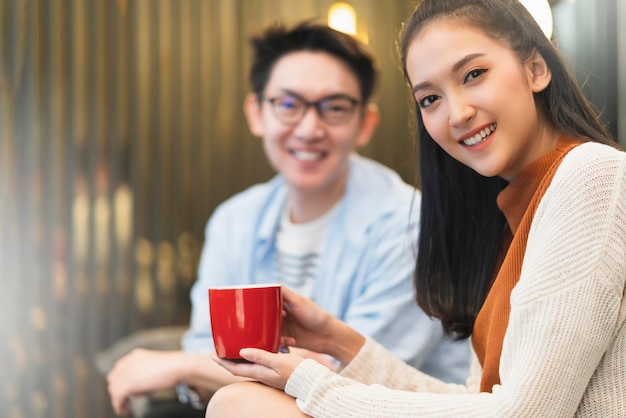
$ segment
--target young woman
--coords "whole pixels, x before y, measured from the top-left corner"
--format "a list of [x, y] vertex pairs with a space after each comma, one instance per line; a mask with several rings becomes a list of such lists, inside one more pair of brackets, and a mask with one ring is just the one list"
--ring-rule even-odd
[[422, 193], [421, 232], [415, 278], [417, 301], [428, 314], [440, 318], [447, 332], [460, 338], [470, 337], [475, 355], [472, 373], [465, 385], [445, 384], [398, 361], [378, 345], [322, 311], [310, 302], [285, 289], [285, 343], [328, 353], [343, 365], [337, 374], [314, 362], [289, 354], [274, 354], [249, 348], [241, 351], [251, 365], [216, 360], [235, 375], [250, 377], [266, 384], [248, 383], [223, 388], [210, 402], [207, 417], [240, 416], [389, 417], [514, 417], [626, 416], [626, 153], [620, 151], [598, 121], [557, 52], [524, 7], [516, 0], [423, 0], [404, 27], [400, 47], [406, 76], [414, 95], [417, 108]]

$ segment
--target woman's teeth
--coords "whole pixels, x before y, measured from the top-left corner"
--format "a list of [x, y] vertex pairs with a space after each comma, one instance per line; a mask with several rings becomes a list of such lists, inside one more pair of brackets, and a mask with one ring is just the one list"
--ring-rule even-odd
[[293, 151], [293, 153], [292, 153], [296, 159], [307, 162], [320, 160], [323, 154], [322, 152], [304, 151]]
[[486, 128], [482, 130], [478, 133], [473, 136], [466, 139], [462, 141], [463, 144], [469, 146], [473, 146], [478, 144], [484, 141], [496, 128], [496, 123], [495, 123]]

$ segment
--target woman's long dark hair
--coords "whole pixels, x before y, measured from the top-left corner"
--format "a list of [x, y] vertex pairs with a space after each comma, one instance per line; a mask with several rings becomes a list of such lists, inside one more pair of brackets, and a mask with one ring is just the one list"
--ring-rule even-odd
[[[489, 178], [482, 176], [449, 156], [432, 138], [426, 130], [418, 107], [416, 105], [419, 162], [422, 194], [419, 245], [414, 278], [417, 302], [427, 314], [441, 319], [445, 331], [460, 339], [471, 336], [474, 322], [490, 288], [506, 222], [496, 205], [496, 198], [507, 182], [498, 177]], [[456, 19], [462, 24], [477, 28], [492, 38], [504, 41], [522, 62], [526, 62], [536, 50], [543, 56], [552, 74], [551, 83], [545, 90], [535, 95], [537, 106], [543, 117], [555, 130], [576, 139], [616, 145], [600, 122], [559, 53], [523, 5], [516, 0], [423, 0], [402, 29], [399, 48], [406, 79], [410, 82], [406, 69], [407, 55], [410, 44], [424, 26], [435, 19]]]

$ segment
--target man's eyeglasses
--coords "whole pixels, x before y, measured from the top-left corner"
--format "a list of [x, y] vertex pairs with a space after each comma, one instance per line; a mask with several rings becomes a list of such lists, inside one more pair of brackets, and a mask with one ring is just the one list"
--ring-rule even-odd
[[328, 124], [334, 126], [347, 123], [353, 115], [359, 101], [346, 95], [340, 94], [329, 96], [314, 102], [310, 102], [299, 96], [292, 93], [270, 98], [263, 97], [263, 99], [269, 102], [277, 118], [283, 123], [289, 125], [295, 125], [299, 123], [310, 107], [314, 107], [319, 117]]

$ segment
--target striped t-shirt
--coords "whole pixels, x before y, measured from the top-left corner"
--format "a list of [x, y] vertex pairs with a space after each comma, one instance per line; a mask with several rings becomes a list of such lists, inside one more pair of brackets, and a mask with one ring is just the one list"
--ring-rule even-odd
[[331, 222], [336, 214], [340, 205], [336, 203], [332, 208], [319, 218], [305, 223], [292, 223], [289, 218], [289, 211], [286, 207], [282, 214], [280, 226], [277, 236], [276, 269], [278, 281], [301, 295], [312, 298], [314, 283], [319, 269], [321, 249]]

